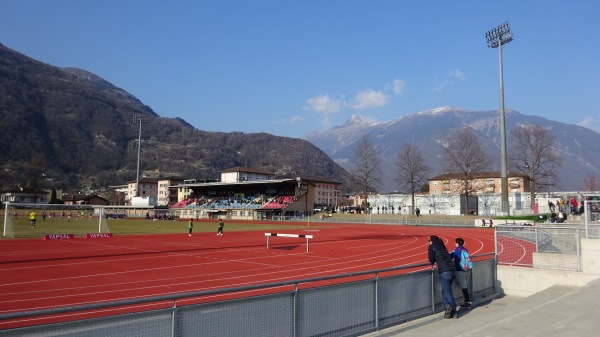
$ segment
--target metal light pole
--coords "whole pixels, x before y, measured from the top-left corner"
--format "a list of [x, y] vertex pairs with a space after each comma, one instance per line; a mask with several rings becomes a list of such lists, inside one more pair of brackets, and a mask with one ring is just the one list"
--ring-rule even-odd
[[530, 209], [534, 211], [535, 195], [535, 189], [534, 172], [534, 167], [533, 167], [529, 165], [525, 165], [525, 167], [528, 171], [529, 184], [530, 200]]
[[299, 175], [296, 179], [298, 184], [298, 189], [299, 193], [300, 193], [304, 192], [305, 204], [305, 210], [304, 214], [307, 220], [308, 226], [310, 223], [310, 217], [308, 213], [308, 184], [306, 181], [303, 185], [302, 183], [302, 179]]
[[510, 42], [514, 39], [509, 27], [508, 22], [506, 22], [486, 33], [486, 36], [488, 47], [493, 48], [498, 48], [499, 52], [499, 68], [500, 90], [500, 123], [501, 167], [501, 193], [502, 211], [504, 214], [509, 215], [510, 211], [508, 199], [508, 185], [506, 139], [504, 100], [503, 78], [502, 57], [502, 45]]
[[139, 196], [139, 186], [140, 164], [140, 157], [141, 141], [142, 123], [144, 123], [148, 122], [148, 117], [144, 115], [140, 114], [133, 114], [133, 122], [135, 123], [139, 123], [139, 132], [138, 143], [137, 164], [136, 186], [136, 189], [135, 196]]

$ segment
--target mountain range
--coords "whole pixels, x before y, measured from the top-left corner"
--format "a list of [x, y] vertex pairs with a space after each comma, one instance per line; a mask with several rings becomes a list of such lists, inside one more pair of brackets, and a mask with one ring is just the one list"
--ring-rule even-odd
[[[351, 169], [351, 160], [356, 142], [366, 134], [382, 156], [384, 176], [383, 189], [389, 192], [397, 189], [390, 173], [394, 170], [393, 159], [405, 143], [417, 144], [424, 155], [433, 175], [445, 173], [441, 164], [442, 144], [446, 143], [447, 139], [466, 125], [477, 134], [492, 161], [490, 171], [500, 171], [500, 133], [498, 111], [471, 111], [466, 109], [446, 106], [401, 117], [385, 122], [373, 122], [365, 120], [358, 116], [353, 116], [343, 124], [320, 133], [315, 131], [304, 138], [320, 148], [345, 169]], [[514, 110], [505, 110], [507, 142], [507, 151], [510, 151], [511, 141], [510, 137], [511, 131], [521, 125], [540, 125], [548, 129], [557, 142], [556, 152], [564, 159], [564, 163], [556, 169], [560, 178], [555, 184], [555, 190], [577, 191], [583, 188], [585, 176], [592, 175], [598, 176], [600, 168], [600, 134], [589, 129], [576, 125], [561, 123], [537, 116], [524, 115]]]
[[[467, 125], [476, 132], [493, 160], [491, 169], [499, 170], [499, 138], [498, 115], [496, 111], [471, 111], [461, 108], [443, 107], [401, 117], [385, 122], [371, 122], [354, 115], [344, 124], [319, 133], [315, 132], [302, 139], [276, 136], [265, 133], [213, 132], [198, 130], [181, 118], [161, 118], [150, 108], [128, 92], [85, 70], [74, 68], [59, 68], [38, 61], [0, 44], [0, 146], [0, 189], [5, 190], [17, 186], [28, 187], [75, 189], [123, 184], [136, 178], [139, 123], [133, 121], [133, 115], [142, 115], [147, 121], [142, 126], [140, 169], [143, 175], [161, 177], [177, 176], [186, 179], [218, 179], [221, 171], [232, 167], [243, 166], [263, 168], [282, 176], [302, 175], [336, 180], [344, 183], [344, 191], [352, 191], [349, 173], [355, 143], [365, 134], [376, 145], [382, 157], [385, 176], [380, 192], [389, 192], [397, 189], [392, 178], [394, 156], [407, 142], [419, 145], [425, 155], [433, 175], [444, 173], [440, 164], [442, 146], [453, 132]], [[556, 122], [541, 117], [524, 115], [510, 109], [506, 113], [507, 133], [522, 124], [542, 125], [551, 130], [558, 143], [557, 151], [565, 160], [563, 166], [558, 168], [561, 180], [557, 185], [558, 190], [578, 190], [587, 174], [597, 175], [600, 168], [600, 134], [580, 126]]]

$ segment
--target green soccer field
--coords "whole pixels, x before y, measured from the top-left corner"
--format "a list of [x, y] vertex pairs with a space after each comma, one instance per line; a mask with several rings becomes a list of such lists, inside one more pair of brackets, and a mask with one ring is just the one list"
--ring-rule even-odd
[[[99, 226], [103, 227], [102, 232], [106, 232], [105, 225], [109, 232], [115, 235], [148, 234], [165, 234], [188, 233], [188, 221], [149, 221], [145, 219], [107, 219], [100, 225], [98, 217], [66, 220], [59, 218], [48, 219], [44, 220], [38, 216], [35, 228], [31, 227], [29, 219], [22, 213], [15, 219], [9, 219], [9, 228], [7, 236], [0, 235], [0, 239], [23, 238], [40, 238], [48, 234], [73, 234], [78, 237], [90, 233], [99, 233]], [[225, 220], [225, 232], [240, 231], [262, 231], [299, 229], [306, 228], [308, 225], [279, 223], [265, 223], [260, 221], [248, 222], [237, 222], [233, 220]], [[202, 220], [193, 222], [193, 233], [208, 232], [217, 232], [218, 220]]]
[[[149, 221], [145, 220], [109, 220], [108, 225], [110, 232], [114, 234], [150, 234], [173, 233], [188, 233], [188, 221]], [[224, 233], [235, 231], [253, 231], [274, 230], [297, 229], [306, 228], [306, 225], [290, 224], [280, 223], [282, 224], [264, 223], [259, 221], [239, 223], [234, 220], [224, 220], [225, 224]], [[206, 232], [217, 232], [218, 220], [213, 220], [209, 221], [203, 220], [193, 222], [193, 233]]]

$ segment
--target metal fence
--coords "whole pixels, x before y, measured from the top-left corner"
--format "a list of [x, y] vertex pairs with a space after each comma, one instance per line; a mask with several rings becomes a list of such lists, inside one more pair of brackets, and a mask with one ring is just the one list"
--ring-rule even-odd
[[[152, 336], [356, 336], [442, 311], [441, 289], [436, 271], [431, 271], [429, 263], [332, 276], [226, 289], [114, 302], [0, 315], [0, 321], [39, 317], [60, 314], [72, 314], [87, 310], [95, 310], [169, 301], [173, 303], [171, 308], [74, 321], [2, 330], [0, 335], [11, 336]], [[495, 293], [496, 275], [496, 261], [493, 254], [473, 256], [476, 263], [471, 273], [470, 292], [475, 300]], [[288, 291], [208, 303], [179, 306], [178, 301], [218, 294], [230, 294], [253, 290], [272, 290], [283, 286], [292, 287]], [[460, 289], [455, 285], [454, 293], [459, 303], [462, 296]], [[315, 286], [315, 282], [324, 282], [330, 284], [325, 286]], [[398, 274], [415, 268], [421, 271]]]
[[585, 237], [589, 228], [582, 225], [571, 225], [567, 226], [549, 225], [525, 226], [497, 226], [495, 232], [495, 240], [498, 263], [502, 265], [581, 271], [581, 261], [580, 238]]
[[442, 218], [420, 217], [416, 218], [403, 215], [385, 217], [379, 216], [369, 216], [369, 214], [353, 217], [331, 217], [321, 214], [311, 216], [309, 220], [303, 216], [273, 216], [272, 221], [291, 221], [321, 223], [359, 224], [387, 224], [425, 226], [445, 226], [468, 227], [474, 227], [474, 218], [454, 219], [450, 217], [446, 218]]

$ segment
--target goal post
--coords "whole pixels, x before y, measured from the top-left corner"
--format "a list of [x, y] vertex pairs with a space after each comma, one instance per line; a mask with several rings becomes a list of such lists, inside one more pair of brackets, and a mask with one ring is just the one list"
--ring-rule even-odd
[[[3, 236], [13, 238], [38, 238], [46, 235], [59, 234], [72, 234], [75, 236], [85, 236], [86, 234], [101, 233], [110, 233], [107, 222], [103, 206], [95, 205], [74, 205], [52, 204], [38, 204], [10, 203], [6, 202], [3, 208]], [[30, 218], [35, 216], [35, 222]]]

